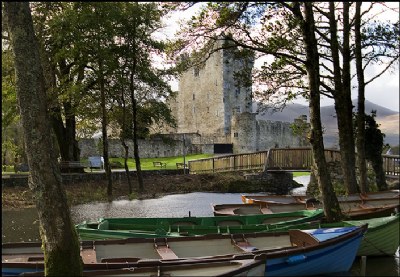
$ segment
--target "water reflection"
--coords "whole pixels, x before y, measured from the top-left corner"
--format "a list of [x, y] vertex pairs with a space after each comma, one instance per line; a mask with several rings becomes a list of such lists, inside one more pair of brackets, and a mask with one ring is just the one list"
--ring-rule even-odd
[[39, 227], [38, 216], [36, 208], [28, 208], [24, 209], [15, 211], [2, 211], [2, 242], [30, 241], [39, 241]]
[[77, 221], [90, 220], [95, 220], [101, 217], [179, 217], [191, 215], [192, 216], [213, 216], [211, 204], [234, 203], [241, 203], [240, 193], [201, 193], [197, 192], [193, 193], [168, 195], [157, 199], [135, 200], [120, 200], [109, 203], [95, 203], [78, 205], [73, 207], [71, 211], [73, 219]]

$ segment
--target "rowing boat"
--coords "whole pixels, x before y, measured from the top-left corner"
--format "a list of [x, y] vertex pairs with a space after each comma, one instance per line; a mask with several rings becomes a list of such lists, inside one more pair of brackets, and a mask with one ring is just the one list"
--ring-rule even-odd
[[[341, 195], [337, 196], [338, 202], [356, 202], [356, 201], [378, 205], [385, 204], [399, 204], [400, 196], [399, 190], [389, 190], [387, 191], [372, 192], [366, 193], [361, 193], [345, 195]], [[241, 198], [243, 203], [247, 204], [262, 203], [290, 204], [299, 203], [306, 204], [310, 204], [315, 203], [316, 199], [307, 197], [302, 195], [242, 195]]]
[[[84, 276], [98, 275], [117, 276], [135, 276], [138, 272], [147, 277], [156, 272], [173, 276], [180, 275], [190, 276], [183, 271], [172, 271], [172, 265], [181, 270], [187, 269], [196, 264], [204, 264], [189, 274], [200, 276], [233, 276], [228, 273], [234, 273], [232, 268], [226, 269], [214, 275], [213, 266], [217, 266], [218, 262], [229, 262], [233, 263], [243, 260], [249, 260], [244, 264], [235, 264], [244, 272], [242, 276], [258, 276], [262, 275], [275, 276], [303, 276], [331, 274], [348, 271], [354, 260], [362, 238], [367, 229], [366, 224], [360, 227], [321, 228], [304, 231], [300, 230], [291, 230], [271, 233], [223, 234], [189, 237], [153, 238], [133, 238], [116, 240], [81, 241], [81, 254], [84, 265]], [[34, 272], [43, 273], [43, 254], [40, 243], [23, 243], [2, 243], [2, 275], [17, 275], [23, 272]], [[152, 269], [151, 273], [146, 272], [146, 267]], [[112, 271], [106, 272], [105, 267]], [[171, 266], [169, 272], [167, 266]]]
[[155, 238], [162, 237], [170, 237], [191, 236], [211, 234], [227, 234], [260, 232], [277, 229], [282, 230], [288, 229], [291, 225], [301, 223], [318, 220], [323, 217], [323, 210], [319, 209], [309, 211], [304, 210], [275, 214], [252, 215], [237, 217], [237, 216], [205, 217], [149, 218], [100, 218], [99, 220], [91, 222], [85, 222], [75, 225], [81, 240], [113, 239], [135, 237], [151, 237]]
[[[375, 217], [388, 216], [399, 211], [400, 203], [400, 195], [398, 190], [390, 190], [392, 191], [375, 192], [363, 194], [352, 194], [345, 196], [338, 196], [339, 205], [343, 214], [350, 219], [366, 219]], [[246, 204], [258, 204], [260, 208], [258, 213], [287, 212], [306, 209], [310, 210], [323, 208], [323, 203], [313, 198], [307, 199], [303, 196], [297, 196], [285, 195], [281, 196], [277, 195], [241, 195], [242, 202]], [[238, 213], [243, 208], [239, 206], [235, 210], [234, 205], [228, 204], [227, 209], [223, 210], [223, 205], [218, 206], [219, 211], [217, 215], [227, 215], [234, 212]]]

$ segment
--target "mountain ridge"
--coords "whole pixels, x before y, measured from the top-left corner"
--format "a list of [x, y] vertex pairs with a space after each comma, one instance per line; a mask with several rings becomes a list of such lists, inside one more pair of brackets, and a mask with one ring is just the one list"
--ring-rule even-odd
[[[366, 100], [365, 103], [365, 110], [367, 114], [370, 114], [372, 110], [376, 110], [376, 120], [380, 127], [381, 131], [385, 134], [385, 143], [389, 143], [391, 145], [399, 145], [399, 112], [389, 109]], [[294, 103], [289, 103], [280, 111], [274, 111], [270, 108], [267, 108], [262, 104], [255, 102], [253, 105], [253, 111], [259, 111], [255, 117], [259, 120], [267, 120], [274, 121], [293, 122], [295, 118], [297, 118], [302, 115], [307, 115], [308, 120], [309, 122], [309, 108], [305, 105]], [[321, 107], [321, 120], [324, 130], [324, 142], [326, 147], [338, 147], [338, 132], [336, 116], [334, 105], [330, 105]], [[357, 112], [357, 99], [353, 99], [352, 102], [354, 107], [353, 110]]]

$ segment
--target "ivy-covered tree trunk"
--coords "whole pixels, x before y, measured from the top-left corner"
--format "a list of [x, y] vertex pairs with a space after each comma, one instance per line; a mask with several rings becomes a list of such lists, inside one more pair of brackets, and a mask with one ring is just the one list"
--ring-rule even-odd
[[366, 122], [365, 137], [366, 138], [365, 149], [366, 159], [370, 161], [374, 170], [376, 183], [379, 191], [383, 191], [388, 189], [388, 185], [386, 181], [386, 177], [383, 168], [383, 160], [382, 155], [384, 136], [385, 136], [380, 130], [375, 120], [376, 111], [372, 111], [372, 115], [365, 115]]
[[56, 154], [51, 134], [51, 128], [48, 114], [43, 73], [41, 65], [38, 44], [35, 38], [31, 14], [28, 2], [5, 2], [4, 7], [15, 61], [16, 87], [18, 101], [24, 133], [28, 162], [30, 170], [29, 181], [29, 186], [33, 193], [39, 217], [41, 238], [44, 250], [45, 276], [82, 276], [82, 263], [78, 237], [71, 218], [66, 195], [59, 168], [56, 161]]
[[342, 217], [339, 203], [335, 194], [325, 158], [320, 111], [320, 95], [319, 88], [320, 84], [319, 63], [319, 56], [317, 48], [317, 42], [315, 36], [315, 25], [313, 11], [311, 2], [305, 2], [304, 5], [305, 18], [304, 19], [300, 10], [300, 3], [293, 4], [295, 5], [294, 13], [298, 19], [300, 19], [303, 38], [306, 48], [306, 67], [309, 85], [309, 99], [310, 117], [311, 133], [310, 142], [312, 146], [312, 151], [315, 169], [316, 169], [314, 173], [319, 185], [320, 191], [321, 191], [324, 205], [324, 213], [328, 222], [340, 221]]
[[330, 44], [332, 52], [332, 56], [334, 69], [334, 84], [335, 86], [333, 95], [335, 102], [334, 106], [336, 111], [339, 134], [339, 142], [341, 157], [341, 165], [343, 173], [343, 178], [344, 184], [348, 193], [357, 193], [358, 191], [355, 169], [355, 150], [352, 120], [352, 105], [351, 98], [350, 75], [350, 60], [349, 37], [348, 6], [344, 2], [344, 17], [343, 44], [342, 50], [343, 54], [343, 69], [340, 68], [339, 45], [337, 35], [337, 24], [335, 16], [334, 2], [329, 2], [330, 12], [329, 18], [330, 24], [330, 31], [331, 37]]
[[361, 192], [365, 193], [369, 191], [367, 181], [367, 171], [365, 149], [365, 87], [364, 74], [362, 62], [361, 27], [361, 6], [362, 2], [356, 2], [355, 23], [354, 31], [355, 33], [355, 48], [356, 68], [358, 84], [358, 103], [356, 123], [357, 129], [356, 135], [357, 137], [356, 141], [357, 151], [357, 161], [359, 176], [359, 183]]

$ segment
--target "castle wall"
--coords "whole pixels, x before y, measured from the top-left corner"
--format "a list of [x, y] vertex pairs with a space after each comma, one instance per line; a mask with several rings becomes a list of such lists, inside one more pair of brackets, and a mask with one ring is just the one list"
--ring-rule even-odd
[[[184, 148], [182, 138], [178, 139], [166, 138], [164, 139], [158, 138], [143, 140], [138, 140], [139, 150], [139, 154], [141, 158], [167, 157], [178, 156], [183, 156], [183, 148], [185, 150], [185, 154], [191, 154], [202, 153], [202, 149], [201, 146], [193, 144], [189, 137], [185, 142], [185, 148]], [[86, 158], [90, 156], [103, 156], [102, 151], [101, 140], [97, 139], [79, 139], [79, 146], [81, 150], [81, 158]], [[125, 153], [120, 141], [117, 139], [109, 139], [109, 157], [124, 157]], [[133, 147], [133, 140], [127, 140], [126, 142], [129, 147], [129, 157], [134, 158]]]
[[259, 151], [266, 150], [270, 148], [298, 147], [300, 144], [299, 138], [293, 135], [292, 130], [290, 127], [291, 123], [287, 122], [274, 121], [270, 121], [258, 120], [257, 123], [259, 127], [260, 131], [259, 138]]
[[246, 113], [237, 114], [233, 116], [232, 123], [232, 130], [231, 137], [233, 145], [233, 152], [236, 154], [242, 153], [246, 153], [258, 151], [257, 147], [258, 145], [258, 138], [259, 130], [255, 118], [256, 114], [245, 112]]

